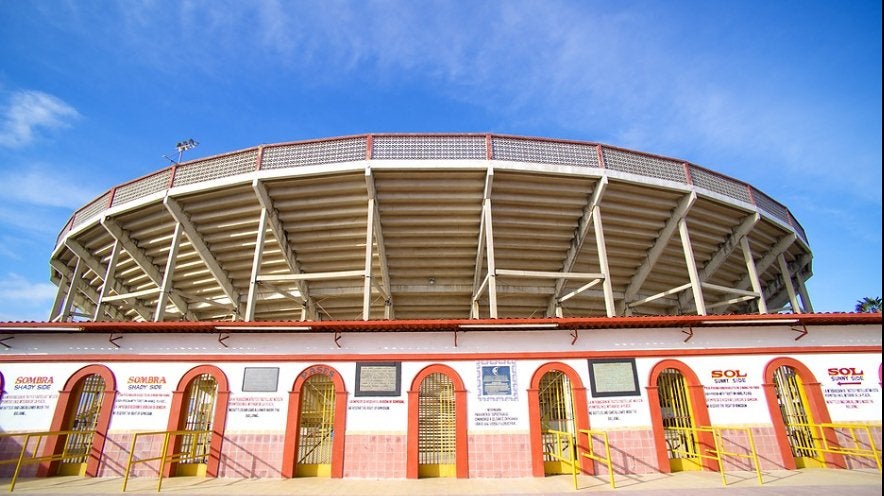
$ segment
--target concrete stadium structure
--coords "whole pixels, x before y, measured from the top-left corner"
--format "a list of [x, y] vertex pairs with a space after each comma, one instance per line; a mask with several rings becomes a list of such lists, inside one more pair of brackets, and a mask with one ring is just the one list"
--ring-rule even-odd
[[796, 312], [812, 310], [803, 282], [811, 275], [811, 254], [804, 231], [787, 208], [750, 185], [682, 161], [596, 144], [490, 135], [366, 135], [307, 142], [267, 145], [177, 165], [112, 189], [75, 213], [63, 230], [52, 258], [52, 279], [59, 287], [59, 298], [50, 320], [69, 319], [153, 321], [174, 320], [340, 320], [682, 314], [769, 312], [785, 306]]
[[[34, 462], [17, 470], [26, 475], [60, 474], [162, 476], [197, 474], [234, 477], [524, 477], [579, 470], [591, 474], [816, 467], [881, 467], [881, 314], [814, 314], [805, 284], [812, 272], [812, 254], [804, 231], [787, 207], [748, 184], [681, 160], [594, 143], [486, 134], [372, 134], [267, 145], [174, 165], [109, 190], [74, 213], [60, 233], [49, 263], [58, 294], [46, 323], [0, 322], [0, 453]], [[28, 436], [42, 440], [41, 449], [29, 445]]]

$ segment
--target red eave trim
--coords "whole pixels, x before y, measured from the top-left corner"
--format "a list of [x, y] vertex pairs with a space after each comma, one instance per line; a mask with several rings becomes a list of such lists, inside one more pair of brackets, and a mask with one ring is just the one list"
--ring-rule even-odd
[[535, 360], [552, 360], [606, 358], [645, 358], [717, 356], [783, 355], [794, 356], [824, 353], [840, 353], [844, 354], [867, 353], [881, 354], [882, 346], [823, 346], [803, 347], [793, 346], [788, 347], [717, 348], [678, 350], [667, 349], [631, 350], [599, 350], [527, 352], [493, 352], [459, 353], [442, 352], [434, 353], [361, 353], [249, 354], [237, 354], [210, 353], [195, 355], [169, 354], [83, 354], [15, 355], [3, 356], [3, 361], [12, 363], [81, 362], [165, 362], [210, 361], [215, 363], [264, 362], [340, 362], [372, 360], [413, 362], [420, 361]]
[[514, 330], [639, 328], [747, 326], [768, 325], [823, 326], [846, 325], [873, 325], [882, 323], [882, 313], [815, 313], [811, 314], [738, 314], [703, 316], [695, 315], [626, 317], [549, 318], [530, 319], [524, 318], [496, 319], [453, 319], [326, 321], [198, 322], [78, 322], [56, 323], [24, 322], [0, 322], [0, 333], [59, 332], [103, 332], [134, 333], [153, 332], [157, 333], [252, 332], [416, 332]]

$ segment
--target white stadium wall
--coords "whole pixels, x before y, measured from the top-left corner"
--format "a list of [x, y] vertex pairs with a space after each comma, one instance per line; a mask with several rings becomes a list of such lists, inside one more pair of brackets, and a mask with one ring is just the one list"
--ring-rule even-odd
[[[297, 336], [268, 333], [228, 334], [128, 334], [112, 343], [105, 334], [87, 334], [60, 339], [58, 334], [16, 335], [16, 355], [0, 363], [5, 392], [0, 405], [0, 424], [6, 432], [47, 431], [58, 416], [60, 392], [74, 375], [85, 368], [104, 368], [117, 386], [99, 475], [120, 476], [125, 468], [133, 432], [168, 430], [176, 413], [173, 399], [183, 377], [197, 369], [214, 370], [228, 387], [217, 475], [229, 477], [278, 477], [293, 474], [286, 448], [286, 431], [299, 421], [292, 400], [299, 380], [318, 373], [339, 378], [345, 413], [341, 477], [397, 478], [408, 477], [409, 437], [413, 435], [414, 380], [430, 367], [445, 371], [462, 382], [465, 418], [466, 472], [469, 477], [520, 477], [536, 475], [537, 447], [532, 447], [532, 394], [539, 371], [551, 369], [568, 372], [576, 408], [586, 417], [587, 428], [608, 434], [615, 473], [668, 471], [657, 456], [661, 440], [655, 438], [654, 425], [665, 414], [649, 395], [654, 368], [676, 364], [698, 379], [710, 426], [751, 430], [762, 469], [789, 467], [778, 443], [766, 386], [770, 366], [785, 361], [812, 374], [804, 384], [819, 388], [830, 423], [876, 425], [874, 442], [880, 447], [881, 375], [880, 325], [855, 325], [838, 328], [810, 326], [800, 340], [791, 325], [693, 328], [689, 337], [684, 328], [649, 328], [569, 331], [565, 330], [347, 333], [339, 334], [301, 332]], [[614, 381], [603, 366], [634, 364], [634, 373]], [[851, 467], [868, 467], [869, 459], [853, 458], [845, 462]], [[737, 459], [734, 466], [751, 471], [751, 465]], [[132, 475], [156, 473], [143, 466]], [[498, 383], [488, 379], [493, 371], [502, 378]], [[60, 357], [58, 361], [42, 361], [40, 356]], [[366, 368], [358, 384], [357, 367]], [[592, 470], [603, 474], [607, 470], [599, 464]], [[150, 447], [138, 445], [144, 457]], [[606, 391], [607, 387], [632, 391]]]

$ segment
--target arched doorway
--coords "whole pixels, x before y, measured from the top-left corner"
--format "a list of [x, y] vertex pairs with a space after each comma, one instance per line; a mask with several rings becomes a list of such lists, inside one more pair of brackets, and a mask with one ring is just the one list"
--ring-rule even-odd
[[177, 475], [182, 476], [195, 475], [218, 476], [220, 465], [220, 455], [226, 421], [229, 393], [228, 381], [225, 374], [215, 366], [203, 365], [190, 370], [181, 380], [173, 394], [170, 417], [167, 430], [172, 431], [188, 431], [184, 434], [175, 436], [175, 442], [169, 445], [167, 456], [177, 453], [176, 461], [168, 465], [165, 476]]
[[[586, 441], [577, 432], [589, 428], [586, 391], [577, 373], [569, 366], [557, 362], [543, 365], [535, 372], [528, 390], [530, 433], [532, 445], [532, 474], [538, 477], [551, 474], [570, 473], [570, 467], [553, 456], [553, 452], [567, 459], [576, 460], [582, 471], [591, 473], [593, 469], [590, 460], [577, 456], [579, 446]], [[574, 442], [566, 444], [557, 440], [555, 431], [567, 433]]]
[[570, 439], [576, 438], [576, 421], [574, 411], [574, 405], [570, 382], [567, 376], [561, 371], [549, 371], [541, 378], [538, 395], [544, 450], [544, 474], [565, 474], [571, 472], [570, 467], [557, 458], [552, 456], [554, 451], [569, 450], [570, 452], [555, 453], [555, 455], [576, 461], [576, 451], [571, 441], [559, 444], [555, 432], [565, 432]]
[[764, 387], [772, 422], [783, 459], [783, 464], [787, 469], [806, 468], [821, 468], [830, 463], [843, 468], [843, 457], [818, 451], [823, 443], [821, 435], [833, 436], [829, 443], [837, 444], [833, 433], [822, 430], [814, 426], [831, 422], [819, 384], [807, 367], [792, 358], [777, 358], [766, 365]]
[[45, 454], [62, 458], [40, 466], [37, 475], [76, 475], [97, 476], [110, 422], [111, 414], [116, 395], [116, 382], [113, 373], [106, 367], [99, 365], [90, 365], [79, 370], [70, 377], [61, 391], [55, 413], [49, 431], [75, 431], [69, 435], [47, 438]]
[[677, 369], [668, 368], [661, 371], [657, 378], [656, 384], [659, 394], [659, 402], [662, 415], [663, 429], [671, 471], [701, 470], [700, 460], [699, 441], [697, 436], [694, 410], [687, 391], [687, 384], [683, 376]]
[[180, 436], [178, 452], [183, 454], [178, 463], [177, 475], [204, 475], [207, 467], [218, 387], [217, 381], [211, 374], [205, 373], [196, 377], [188, 384], [185, 396], [185, 403], [186, 407], [179, 430], [193, 432]]
[[456, 451], [455, 400], [453, 383], [448, 375], [440, 373], [433, 373], [424, 378], [421, 382], [419, 390], [418, 423], [418, 451], [419, 477], [453, 477], [456, 473]]
[[298, 433], [296, 476], [316, 476], [327, 477], [331, 475], [332, 448], [334, 429], [335, 405], [334, 384], [327, 376], [318, 374], [309, 378], [303, 385], [300, 400], [300, 419]]
[[451, 477], [464, 478], [468, 476], [466, 405], [466, 393], [462, 380], [454, 370], [444, 365], [434, 365], [426, 368], [417, 375], [408, 393], [409, 399], [409, 412], [407, 474], [407, 478], [432, 477]]
[[682, 362], [675, 360], [664, 360], [656, 365], [651, 372], [648, 389], [649, 402], [655, 439], [659, 470], [664, 473], [704, 469], [717, 470], [717, 465], [714, 460], [700, 456], [710, 449], [714, 449], [714, 440], [710, 432], [697, 432], [696, 428], [710, 425], [709, 417], [702, 385], [694, 372]]
[[348, 394], [341, 376], [334, 368], [326, 365], [314, 365], [303, 371], [297, 378], [289, 394], [289, 404], [282, 472], [284, 477], [324, 477], [339, 478], [343, 477], [343, 460], [345, 445], [346, 408]]

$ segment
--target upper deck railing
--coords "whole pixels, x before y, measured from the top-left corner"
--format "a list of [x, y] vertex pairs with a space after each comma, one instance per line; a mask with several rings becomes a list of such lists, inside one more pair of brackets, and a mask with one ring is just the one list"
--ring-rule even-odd
[[383, 160], [500, 160], [604, 169], [653, 179], [670, 181], [703, 189], [738, 201], [755, 205], [759, 210], [791, 227], [802, 240], [807, 243], [805, 231], [785, 206], [748, 184], [708, 169], [680, 160], [595, 143], [489, 134], [368, 134], [362, 135], [264, 145], [174, 165], [112, 188], [75, 212], [58, 235], [56, 247], [72, 229], [103, 211], [171, 188], [263, 170], [272, 170], [374, 159]]

